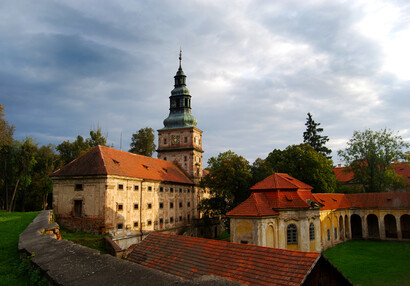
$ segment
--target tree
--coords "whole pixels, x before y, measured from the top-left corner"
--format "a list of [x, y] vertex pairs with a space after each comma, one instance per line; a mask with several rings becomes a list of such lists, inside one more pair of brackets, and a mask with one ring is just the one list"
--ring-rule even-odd
[[61, 165], [65, 165], [87, 152], [92, 148], [99, 145], [103, 146], [107, 146], [106, 139], [102, 134], [101, 128], [98, 127], [96, 130], [90, 130], [90, 137], [84, 140], [82, 136], [78, 135], [75, 141], [71, 143], [69, 140], [61, 142], [56, 148], [59, 153], [60, 157], [60, 161]]
[[8, 124], [8, 123], [4, 118], [5, 114], [3, 112], [4, 108], [0, 103], [0, 152], [3, 147], [4, 146], [12, 144], [13, 140], [14, 126]]
[[319, 134], [323, 132], [323, 128], [319, 128], [320, 124], [321, 123], [316, 123], [313, 119], [311, 114], [309, 112], [308, 115], [306, 124], [305, 122], [306, 127], [306, 131], [303, 134], [304, 141], [303, 142], [308, 144], [313, 147], [314, 150], [324, 155], [329, 159], [331, 159], [331, 150], [324, 146], [329, 140], [328, 136], [322, 136]]
[[130, 145], [131, 149], [130, 148], [129, 152], [146, 156], [151, 157], [154, 152], [156, 148], [156, 146], [154, 143], [154, 138], [155, 138], [153, 129], [148, 127], [146, 127], [139, 130], [138, 133], [134, 133], [132, 136]]
[[244, 158], [229, 150], [218, 155], [218, 157], [211, 157], [208, 161], [208, 167], [209, 173], [201, 180], [201, 186], [211, 189], [211, 198], [202, 200], [198, 207], [199, 210], [203, 212], [205, 216], [213, 216], [224, 215], [229, 211], [249, 197], [250, 193], [249, 189], [251, 182], [251, 175], [249, 162]]
[[347, 144], [349, 146], [344, 150], [339, 150], [338, 154], [344, 161], [348, 167], [354, 174], [354, 180], [363, 186], [365, 192], [384, 192], [387, 188], [399, 185], [401, 180], [400, 176], [396, 174], [391, 163], [402, 159], [406, 159], [408, 155], [402, 150], [410, 147], [410, 144], [403, 141], [402, 137], [387, 129], [376, 131], [367, 129], [363, 132], [359, 131], [354, 131], [353, 136]]
[[257, 158], [251, 167], [252, 181], [252, 185], [256, 184], [256, 183], [261, 181], [274, 173], [274, 172], [271, 166], [267, 161], [260, 158]]
[[308, 144], [301, 144], [299, 145], [293, 145], [289, 146], [284, 150], [275, 149], [269, 154], [265, 160], [265, 164], [269, 164], [272, 172], [286, 173], [307, 184], [311, 185], [313, 188], [313, 192], [320, 193], [325, 193], [334, 192], [336, 188], [336, 180], [332, 166], [332, 161], [327, 159], [324, 155], [314, 150], [313, 147]]
[[52, 192], [53, 188], [53, 184], [51, 179], [48, 175], [58, 168], [58, 156], [55, 152], [55, 147], [51, 144], [46, 146], [42, 146], [36, 151], [35, 156], [36, 164], [34, 167], [34, 171], [33, 178], [31, 186], [30, 195], [30, 199], [28, 203], [28, 208], [32, 210], [36, 210], [41, 209], [46, 210], [48, 203], [48, 197]]
[[16, 194], [18, 189], [21, 188], [22, 192], [22, 211], [24, 211], [24, 207], [25, 191], [30, 184], [32, 179], [32, 170], [36, 162], [35, 158], [35, 154], [37, 147], [37, 143], [34, 142], [32, 138], [26, 138], [22, 143], [18, 143], [18, 147], [17, 156], [18, 160], [16, 162], [16, 181], [12, 197], [8, 209], [10, 213], [14, 208], [13, 206], [15, 203]]
[[59, 152], [61, 165], [65, 165], [85, 153], [89, 151], [91, 148], [87, 143], [82, 136], [78, 135], [75, 141], [71, 143], [68, 140], [63, 142], [56, 147], [57, 151]]
[[87, 138], [86, 140], [86, 144], [91, 148], [99, 145], [104, 146], [108, 146], [107, 143], [107, 138], [102, 135], [102, 131], [100, 127], [99, 127], [95, 130], [90, 130], [90, 138]]

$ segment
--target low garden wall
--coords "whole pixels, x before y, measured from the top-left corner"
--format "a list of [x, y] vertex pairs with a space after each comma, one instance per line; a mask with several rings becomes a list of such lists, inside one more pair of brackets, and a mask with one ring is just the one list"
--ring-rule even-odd
[[98, 251], [71, 242], [66, 240], [60, 240], [59, 227], [57, 223], [53, 222], [53, 218], [52, 211], [44, 211], [39, 214], [27, 228], [20, 234], [18, 247], [20, 252], [27, 254], [30, 258], [33, 266], [39, 268], [51, 284], [56, 285], [167, 285], [207, 285], [211, 286], [220, 285], [238, 285], [237, 283], [217, 277], [210, 276], [201, 278], [196, 280], [183, 280], [178, 277], [144, 267], [140, 265], [116, 258], [110, 255], [100, 255]]

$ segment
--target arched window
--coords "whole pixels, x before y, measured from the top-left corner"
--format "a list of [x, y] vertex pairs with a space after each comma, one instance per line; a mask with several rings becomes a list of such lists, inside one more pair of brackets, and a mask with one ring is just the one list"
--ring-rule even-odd
[[310, 240], [315, 240], [315, 228], [313, 222], [311, 222], [309, 226], [309, 234]]
[[298, 243], [297, 236], [297, 228], [295, 224], [289, 224], [287, 228], [287, 244], [296, 244]]

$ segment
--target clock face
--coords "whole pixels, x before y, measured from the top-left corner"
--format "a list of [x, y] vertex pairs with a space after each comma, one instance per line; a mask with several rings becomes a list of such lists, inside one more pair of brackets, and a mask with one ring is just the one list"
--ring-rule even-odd
[[171, 138], [171, 143], [174, 144], [179, 144], [180, 142], [180, 135], [172, 135]]

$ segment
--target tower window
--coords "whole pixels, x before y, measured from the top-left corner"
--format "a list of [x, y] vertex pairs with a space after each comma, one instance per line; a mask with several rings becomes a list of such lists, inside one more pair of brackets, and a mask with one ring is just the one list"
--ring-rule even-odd
[[298, 243], [297, 238], [297, 228], [295, 224], [289, 224], [287, 228], [287, 244], [296, 244]]
[[170, 208], [172, 209], [174, 206], [173, 202], [170, 202]]
[[189, 107], [189, 103], [188, 98], [185, 98], [185, 106], [188, 107]]
[[122, 211], [123, 209], [123, 204], [118, 204], [117, 209], [118, 211]]
[[139, 190], [139, 186], [137, 185], [135, 185], [134, 188], [135, 191], [138, 191]]
[[119, 190], [123, 190], [123, 184], [119, 184], [118, 187]]
[[152, 186], [148, 186], [148, 191], [152, 191]]
[[315, 228], [313, 223], [311, 222], [309, 226], [309, 234], [310, 240], [315, 240]]
[[123, 229], [123, 225], [124, 224], [120, 223], [118, 225], [117, 223], [117, 228], [118, 230]]
[[182, 202], [179, 202], [179, 207], [182, 208], [183, 206]]
[[139, 206], [136, 202], [134, 205], [134, 209], [136, 210], [140, 207]]
[[134, 227], [138, 227], [138, 221], [137, 221], [135, 222], [134, 223]]
[[152, 204], [150, 203], [149, 202], [147, 206], [149, 210], [150, 209], [152, 208]]
[[159, 208], [162, 209], [163, 209], [163, 202], [160, 202], [159, 204]]

